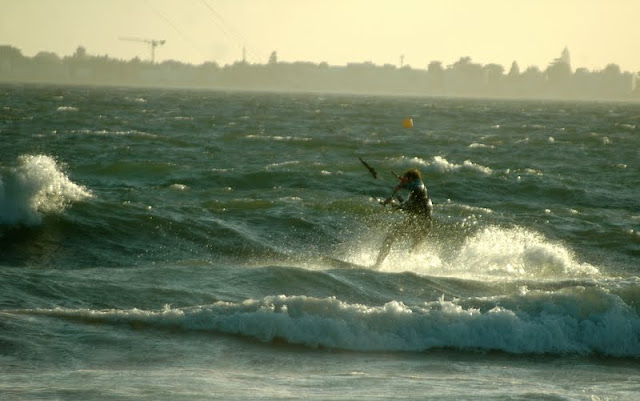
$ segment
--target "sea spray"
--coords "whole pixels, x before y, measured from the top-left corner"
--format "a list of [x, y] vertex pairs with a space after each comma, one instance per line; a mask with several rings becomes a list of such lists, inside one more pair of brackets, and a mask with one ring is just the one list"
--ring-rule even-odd
[[495, 226], [488, 226], [467, 238], [459, 251], [458, 256], [452, 265], [474, 276], [514, 278], [588, 277], [599, 273], [597, 268], [587, 263], [581, 263], [577, 261], [571, 251], [561, 244], [551, 242], [540, 233], [519, 227], [509, 228], [503, 228]]
[[0, 224], [13, 225], [17, 224], [34, 225], [40, 224], [44, 215], [50, 213], [61, 213], [70, 203], [91, 197], [89, 190], [71, 181], [52, 156], [42, 155], [23, 155], [17, 158], [17, 167], [5, 167], [0, 170]]

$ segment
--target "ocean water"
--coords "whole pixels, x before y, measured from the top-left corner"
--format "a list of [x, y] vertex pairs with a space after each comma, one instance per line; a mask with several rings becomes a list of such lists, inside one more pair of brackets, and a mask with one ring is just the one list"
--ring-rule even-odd
[[[640, 104], [509, 101], [78, 87], [0, 85], [0, 400], [104, 400], [295, 399], [318, 400], [387, 399], [490, 400], [640, 400]], [[387, 197], [396, 183], [393, 173], [419, 167], [434, 203], [435, 225], [429, 237], [414, 253], [400, 240], [379, 270], [371, 268], [386, 232], [401, 219], [398, 211], [381, 206], [375, 199]], [[379, 172], [376, 180], [359, 161], [360, 156]], [[404, 118], [413, 118], [414, 128], [402, 128]]]

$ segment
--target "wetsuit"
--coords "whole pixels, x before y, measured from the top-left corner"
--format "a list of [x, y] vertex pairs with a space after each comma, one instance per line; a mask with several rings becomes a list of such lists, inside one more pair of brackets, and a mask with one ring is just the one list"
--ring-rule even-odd
[[421, 180], [414, 180], [401, 186], [401, 187], [410, 191], [410, 194], [408, 200], [402, 204], [400, 208], [411, 214], [418, 215], [431, 218], [433, 207], [432, 203], [428, 195], [427, 188]]
[[412, 181], [403, 183], [396, 188], [396, 191], [403, 188], [411, 192], [406, 202], [402, 203], [399, 208], [406, 213], [405, 219], [393, 227], [385, 239], [381, 250], [375, 263], [375, 267], [379, 267], [389, 253], [391, 249], [392, 244], [400, 238], [404, 237], [413, 243], [412, 250], [415, 250], [420, 243], [424, 241], [428, 233], [432, 227], [432, 215], [433, 205], [428, 195], [427, 188], [421, 180], [417, 179]]

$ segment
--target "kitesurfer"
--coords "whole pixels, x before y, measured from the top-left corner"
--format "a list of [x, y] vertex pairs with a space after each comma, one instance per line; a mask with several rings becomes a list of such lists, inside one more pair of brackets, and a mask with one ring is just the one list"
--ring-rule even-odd
[[374, 267], [379, 268], [390, 252], [392, 244], [402, 238], [412, 242], [412, 250], [416, 249], [419, 244], [425, 240], [428, 233], [432, 227], [432, 214], [433, 206], [428, 194], [427, 189], [422, 180], [420, 171], [417, 169], [409, 169], [401, 176], [399, 176], [400, 182], [395, 188], [391, 196], [382, 202], [383, 205], [393, 204], [395, 202], [394, 197], [399, 190], [408, 190], [410, 194], [408, 199], [396, 206], [400, 210], [404, 212], [405, 216], [403, 220], [392, 227], [385, 239], [376, 261]]

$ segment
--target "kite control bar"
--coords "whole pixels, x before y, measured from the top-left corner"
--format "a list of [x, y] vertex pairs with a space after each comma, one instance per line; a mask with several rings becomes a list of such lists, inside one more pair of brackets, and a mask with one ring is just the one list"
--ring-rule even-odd
[[[385, 206], [390, 203], [394, 208], [399, 208], [403, 205], [404, 200], [400, 195], [396, 196], [396, 199], [392, 199], [396, 194], [395, 190], [394, 193], [387, 199], [391, 198], [392, 200], [388, 202], [379, 198], [371, 196], [381, 205]], [[375, 168], [370, 165], [364, 160], [360, 156], [359, 158], [360, 162], [364, 165], [371, 174], [375, 180], [379, 175]], [[394, 171], [390, 170], [393, 176], [400, 180], [404, 179]]]

